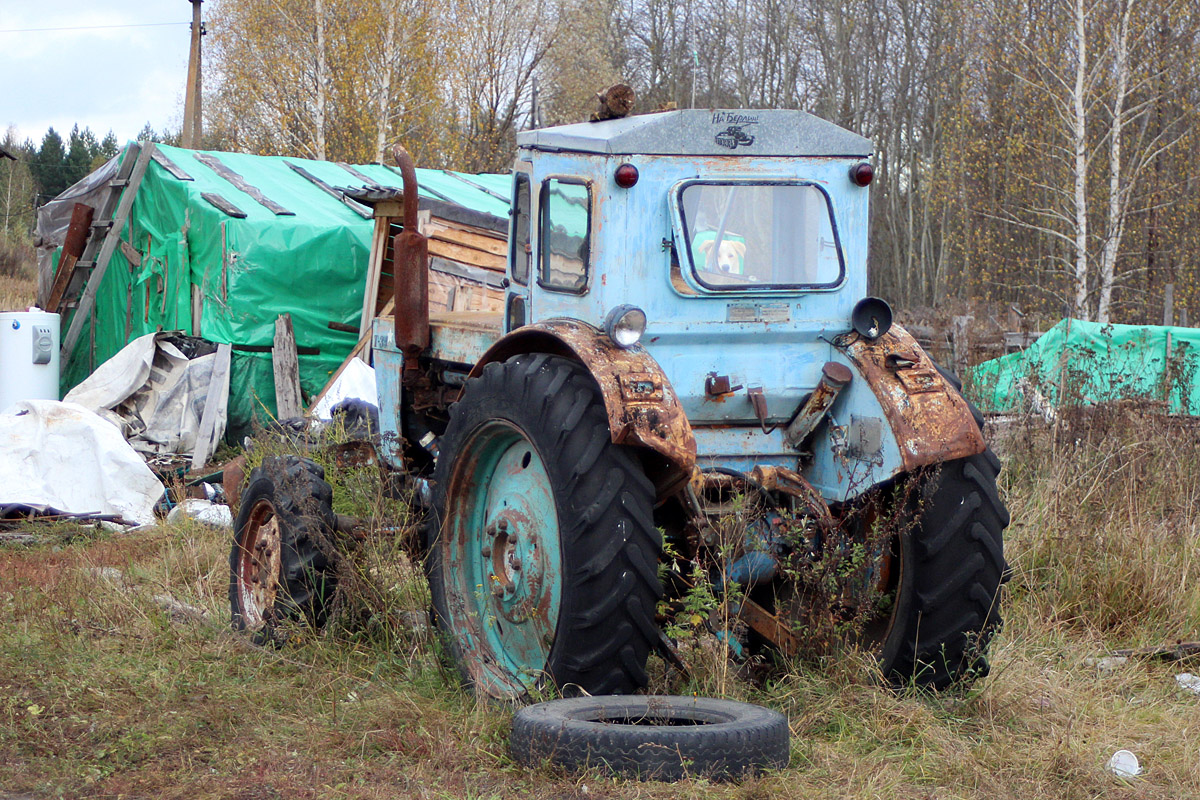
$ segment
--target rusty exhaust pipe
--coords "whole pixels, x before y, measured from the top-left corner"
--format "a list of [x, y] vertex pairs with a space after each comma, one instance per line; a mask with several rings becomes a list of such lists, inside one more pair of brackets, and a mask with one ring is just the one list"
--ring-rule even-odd
[[397, 144], [392, 151], [403, 180], [404, 218], [403, 230], [393, 238], [394, 290], [394, 321], [396, 342], [404, 355], [404, 375], [406, 384], [419, 376], [418, 359], [430, 344], [427, 255], [428, 243], [426, 238], [418, 232], [418, 187], [415, 167], [411, 157], [401, 145]]

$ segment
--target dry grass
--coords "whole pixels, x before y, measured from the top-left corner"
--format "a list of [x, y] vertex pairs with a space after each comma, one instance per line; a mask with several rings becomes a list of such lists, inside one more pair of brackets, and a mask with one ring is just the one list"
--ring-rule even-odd
[[16, 276], [0, 274], [0, 311], [23, 311], [34, 303], [36, 295], [36, 280], [30, 275], [21, 274]]
[[[1006, 547], [1015, 572], [1007, 600], [1005, 631], [993, 645], [993, 673], [970, 692], [933, 697], [880, 690], [862, 661], [851, 659], [824, 668], [798, 667], [759, 689], [739, 681], [701, 649], [693, 690], [717, 689], [780, 709], [792, 720], [793, 758], [789, 770], [736, 785], [640, 783], [517, 767], [506, 754], [509, 710], [479, 705], [458, 690], [424, 631], [392, 626], [388, 636], [330, 632], [279, 650], [256, 649], [227, 630], [227, 535], [190, 524], [133, 535], [82, 535], [67, 528], [49, 531], [31, 548], [0, 548], [0, 790], [38, 797], [271, 798], [738, 798], [1179, 798], [1200, 793], [1200, 698], [1177, 689], [1173, 676], [1189, 666], [1136, 660], [1103, 672], [1088, 659], [1110, 649], [1197, 637], [1200, 594], [1191, 571], [1200, 561], [1194, 502], [1200, 492], [1200, 439], [1191, 425], [1126, 415], [1072, 419], [1056, 431], [1031, 428], [1005, 437], [1008, 468], [1001, 478], [1015, 520]], [[425, 603], [417, 574], [385, 567], [390, 551], [383, 545], [362, 567], [375, 586], [411, 612]], [[1135, 751], [1147, 772], [1140, 779], [1123, 782], [1104, 771], [1105, 761], [1119, 747]], [[205, 618], [172, 618], [153, 598], [163, 592], [206, 611]], [[104, 566], [120, 570], [130, 586], [95, 573]]]
[[0, 311], [23, 310], [35, 302], [36, 291], [36, 266], [33, 248], [17, 240], [9, 241], [0, 236]]

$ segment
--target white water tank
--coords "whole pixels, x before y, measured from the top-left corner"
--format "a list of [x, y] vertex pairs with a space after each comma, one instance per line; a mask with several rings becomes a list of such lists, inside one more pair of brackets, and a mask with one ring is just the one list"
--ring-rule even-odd
[[30, 399], [59, 400], [60, 342], [60, 315], [32, 308], [28, 311], [0, 312], [0, 414], [19, 401]]

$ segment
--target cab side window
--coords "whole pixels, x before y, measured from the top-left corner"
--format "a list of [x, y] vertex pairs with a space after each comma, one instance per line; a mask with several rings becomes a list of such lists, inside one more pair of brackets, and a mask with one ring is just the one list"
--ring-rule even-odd
[[543, 182], [541, 190], [540, 248], [541, 252], [540, 284], [547, 289], [581, 294], [586, 291], [590, 261], [591, 200], [589, 185], [581, 179], [551, 178]]

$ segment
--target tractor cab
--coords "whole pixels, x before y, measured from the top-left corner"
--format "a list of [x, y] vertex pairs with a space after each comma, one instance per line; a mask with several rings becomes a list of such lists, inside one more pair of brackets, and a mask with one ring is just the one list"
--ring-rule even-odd
[[[854, 367], [852, 357], [836, 348], [834, 340], [852, 330], [852, 315], [867, 291], [869, 140], [807, 113], [791, 110], [682, 110], [519, 133], [514, 173], [505, 332], [553, 319], [570, 318], [628, 338], [640, 327], [640, 344], [661, 368], [692, 431], [700, 462], [743, 470], [765, 465], [797, 469], [802, 451], [809, 480], [830, 500], [841, 500], [904, 469], [902, 443], [864, 380], [844, 387], [840, 412], [824, 423], [822, 434], [800, 443], [787, 427], [821, 383], [827, 363]], [[851, 469], [837, 468], [836, 460], [849, 458]]]

